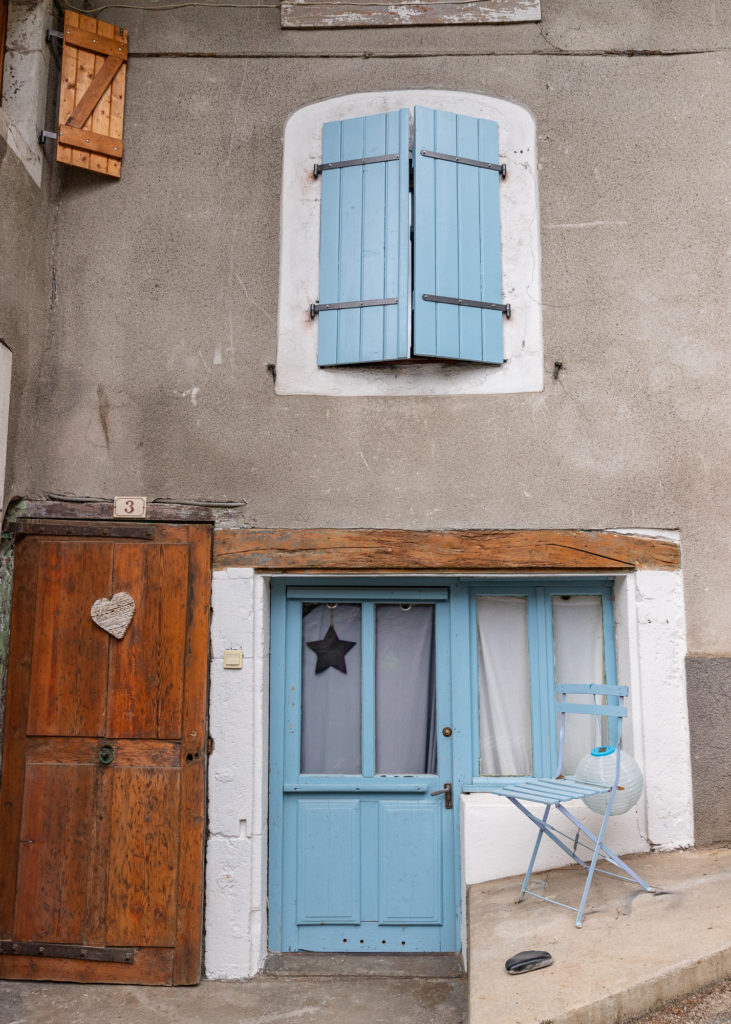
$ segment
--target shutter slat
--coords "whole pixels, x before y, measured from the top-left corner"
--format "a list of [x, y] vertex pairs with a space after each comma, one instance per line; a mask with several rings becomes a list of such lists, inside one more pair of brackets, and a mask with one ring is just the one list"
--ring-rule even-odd
[[485, 120], [417, 107], [415, 113], [415, 139], [414, 354], [427, 357], [499, 364], [503, 361], [502, 312], [422, 300], [423, 294], [495, 303], [502, 303], [499, 209], [499, 172], [422, 155], [422, 150], [498, 164], [497, 123]]
[[398, 160], [324, 170], [321, 175], [322, 193], [319, 304], [397, 298], [399, 304], [340, 310], [321, 310], [318, 315], [318, 364], [323, 366], [379, 362], [408, 356], [409, 197], [408, 192], [408, 110], [330, 123], [323, 126], [322, 164], [399, 153]]

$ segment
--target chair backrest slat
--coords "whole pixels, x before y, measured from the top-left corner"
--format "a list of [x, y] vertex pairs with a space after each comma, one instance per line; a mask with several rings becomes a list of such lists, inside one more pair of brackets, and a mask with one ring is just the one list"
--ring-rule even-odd
[[627, 697], [629, 692], [628, 687], [624, 686], [597, 684], [560, 684], [556, 686], [557, 693], [617, 696]]
[[556, 708], [562, 713], [602, 716], [617, 718], [623, 718], [627, 716], [627, 708], [623, 706], [611, 705], [598, 705], [574, 703], [563, 701], [556, 701]]

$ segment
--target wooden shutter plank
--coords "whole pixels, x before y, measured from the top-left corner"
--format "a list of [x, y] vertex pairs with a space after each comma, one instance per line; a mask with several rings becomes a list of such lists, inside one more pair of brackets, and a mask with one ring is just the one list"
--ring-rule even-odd
[[[124, 61], [120, 59], [115, 71], [104, 89], [93, 112], [90, 125], [92, 132], [101, 136], [110, 137], [110, 113], [111, 83], [116, 75], [120, 71]], [[99, 154], [90, 161], [91, 169], [103, 173], [109, 174], [108, 150], [103, 154]], [[97, 25], [97, 41], [107, 38], [114, 44], [115, 26], [99, 21]], [[111, 57], [105, 60], [98, 54], [95, 58], [95, 80], [89, 91], [92, 91], [97, 80], [102, 75], [104, 66]]]
[[356, 160], [366, 157], [398, 154], [398, 160], [337, 168], [322, 172], [320, 271], [319, 303], [336, 303], [387, 298], [399, 300], [395, 305], [320, 311], [318, 327], [318, 361], [321, 366], [354, 364], [408, 358], [409, 278], [408, 110], [404, 110], [329, 123], [323, 126], [322, 163]]
[[424, 151], [498, 164], [497, 123], [486, 120], [418, 107], [415, 111], [414, 255], [414, 355], [432, 358], [499, 364], [503, 361], [502, 312], [462, 307], [444, 302], [424, 301], [423, 294], [502, 304], [502, 280], [500, 258], [500, 177], [497, 171], [422, 155]]
[[391, 3], [351, 0], [283, 0], [281, 7], [281, 23], [283, 28], [348, 28], [389, 26], [463, 24], [488, 24], [539, 21], [541, 17], [540, 0], [481, 0], [477, 3], [466, 0], [434, 0], [424, 3], [395, 0]]
[[[76, 28], [69, 24], [65, 24], [64, 31], [64, 43], [83, 49], [96, 54], [119, 57], [123, 62], [128, 56], [128, 47], [126, 38], [118, 39], [114, 32], [118, 31], [115, 26], [97, 20], [93, 30]], [[85, 23], [96, 21], [85, 16]]]
[[126, 80], [127, 32], [114, 25], [69, 10], [65, 11], [61, 92], [59, 106], [59, 144], [57, 148], [57, 160], [110, 176], [119, 177], [121, 172], [124, 94]]
[[[111, 83], [112, 79], [123, 63], [118, 57], [107, 57], [95, 71], [94, 77], [90, 86], [68, 118], [66, 124], [73, 127], [81, 128], [87, 119], [92, 113]], [[95, 111], [95, 118], [101, 114], [103, 118], [103, 111]], [[99, 135], [98, 127], [95, 123], [93, 126]]]

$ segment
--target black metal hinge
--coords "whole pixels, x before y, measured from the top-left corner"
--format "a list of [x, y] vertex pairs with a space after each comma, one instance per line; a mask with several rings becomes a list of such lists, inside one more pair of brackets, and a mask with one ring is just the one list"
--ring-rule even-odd
[[375, 299], [328, 303], [314, 303], [310, 305], [310, 317], [313, 318], [321, 311], [359, 308], [375, 306], [394, 305], [398, 303], [398, 298], [388, 298], [386, 299]]
[[0, 945], [0, 955], [41, 956], [48, 958], [58, 958], [117, 963], [134, 963], [137, 949], [129, 947], [98, 947], [30, 942], [18, 942], [11, 940], [1, 940]]
[[391, 154], [387, 155], [382, 155], [319, 164], [315, 164], [313, 169], [314, 177], [317, 178], [323, 171], [354, 166], [364, 165], [382, 162], [387, 162], [399, 160], [399, 154]]
[[493, 170], [497, 171], [504, 180], [506, 177], [507, 171], [505, 163], [498, 164], [480, 161], [469, 158], [457, 156], [425, 150], [421, 150], [421, 155], [429, 158], [438, 159], [460, 164]]
[[510, 304], [499, 304], [459, 298], [449, 297], [427, 294], [423, 294], [421, 298], [425, 301], [455, 305], [465, 307], [487, 309], [500, 311], [505, 314], [507, 319], [510, 319], [511, 313], [511, 308]]

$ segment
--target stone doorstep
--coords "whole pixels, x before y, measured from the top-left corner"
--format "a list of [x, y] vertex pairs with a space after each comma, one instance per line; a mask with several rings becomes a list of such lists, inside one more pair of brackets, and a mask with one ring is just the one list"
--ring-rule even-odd
[[[625, 858], [636, 872], [659, 891], [653, 896], [634, 886], [605, 876], [594, 877], [582, 929], [577, 929], [573, 912], [528, 897], [516, 903], [523, 877], [486, 882], [469, 887], [469, 1024], [616, 1024], [731, 974], [731, 848], [634, 855]], [[564, 868], [538, 873], [534, 878], [554, 900], [577, 904], [585, 876], [579, 868]], [[548, 950], [555, 961], [551, 967], [520, 976], [508, 976], [503, 964], [509, 956], [527, 949]]]
[[385, 977], [411, 979], [439, 979], [464, 977], [463, 958], [458, 954], [399, 954], [388, 956], [377, 954], [282, 953], [268, 955], [263, 973], [270, 976], [329, 977]]

